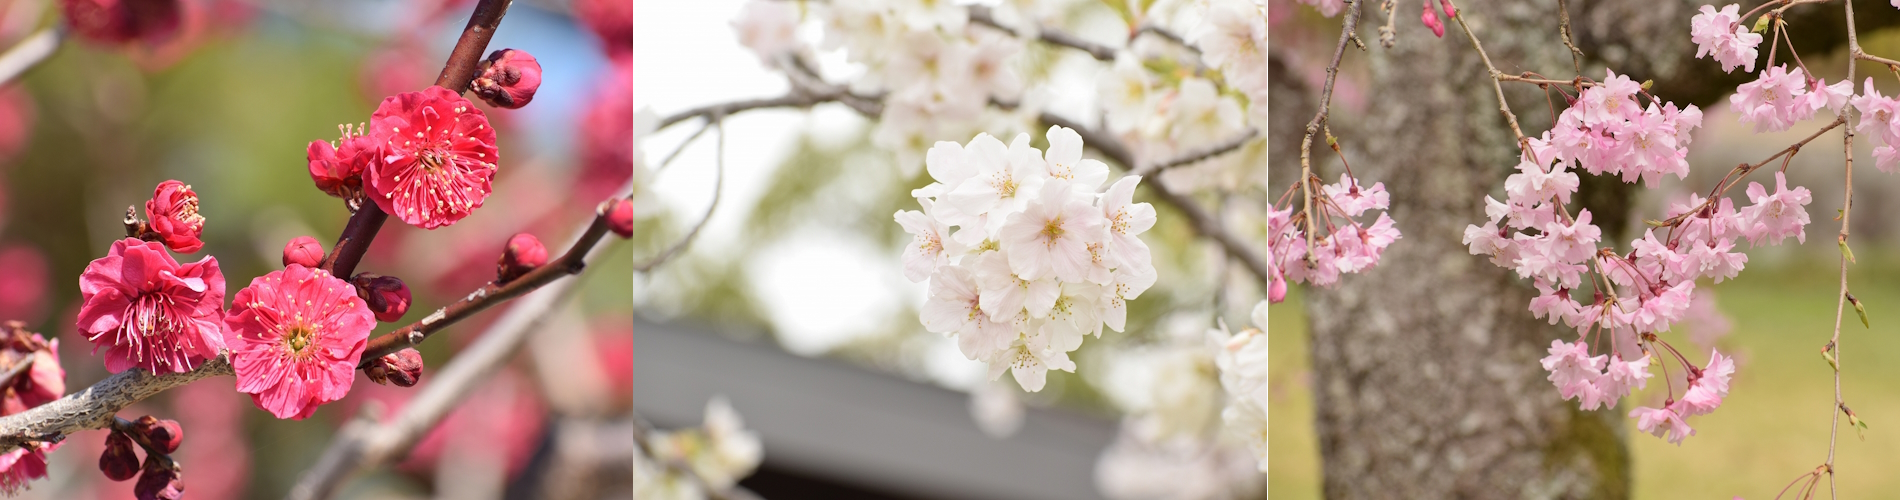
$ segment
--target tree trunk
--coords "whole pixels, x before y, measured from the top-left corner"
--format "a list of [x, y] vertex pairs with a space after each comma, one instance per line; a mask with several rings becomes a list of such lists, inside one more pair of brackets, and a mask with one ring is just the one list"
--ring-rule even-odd
[[[1503, 197], [1501, 183], [1517, 164], [1517, 152], [1481, 59], [1454, 20], [1443, 39], [1434, 38], [1417, 22], [1416, 5], [1399, 2], [1397, 47], [1376, 47], [1377, 29], [1385, 17], [1374, 2], [1365, 8], [1359, 33], [1371, 50], [1347, 49], [1347, 59], [1363, 58], [1370, 75], [1363, 94], [1371, 97], [1363, 115], [1346, 114], [1330, 124], [1361, 180], [1385, 182], [1391, 193], [1391, 215], [1404, 235], [1370, 273], [1344, 276], [1333, 289], [1307, 287], [1317, 428], [1328, 498], [1624, 498], [1630, 495], [1630, 458], [1624, 440], [1627, 406], [1592, 412], [1579, 411], [1575, 402], [1562, 400], [1538, 363], [1553, 339], [1575, 339], [1576, 331], [1534, 319], [1528, 310], [1532, 287], [1482, 256], [1471, 256], [1460, 241], [1465, 225], [1484, 222], [1483, 195]], [[1721, 73], [1712, 61], [1694, 61], [1688, 31], [1697, 4], [1648, 0], [1569, 0], [1573, 34], [1583, 53], [1584, 76], [1601, 80], [1604, 64], [1639, 81], [1654, 80], [1653, 92], [1666, 101], [1709, 107], [1754, 75]], [[1558, 1], [1464, 0], [1458, 5], [1499, 70], [1510, 75], [1529, 70], [1563, 81], [1577, 74], [1559, 35]], [[1300, 85], [1275, 55], [1270, 192], [1278, 195], [1298, 174], [1298, 150], [1302, 127], [1315, 110], [1312, 89]], [[1630, 185], [1585, 174], [1579, 204], [1591, 210], [1608, 243], [1628, 241]], [[1844, 46], [1844, 14], [1832, 3], [1788, 11], [1794, 41], [1810, 58]], [[1504, 88], [1527, 135], [1541, 134], [1552, 122], [1544, 93], [1529, 84], [1513, 84]], [[1892, 26], [1900, 12], [1876, 2], [1863, 2], [1860, 27]], [[1330, 181], [1341, 172], [1323, 137], [1315, 140], [1314, 173]]]
[[[1308, 288], [1318, 432], [1328, 498], [1624, 498], [1630, 495], [1630, 458], [1624, 443], [1623, 410], [1584, 412], [1560, 398], [1538, 363], [1553, 339], [1576, 337], [1575, 331], [1533, 318], [1526, 307], [1536, 291], [1506, 270], [1468, 253], [1460, 238], [1467, 224], [1484, 222], [1483, 196], [1502, 196], [1501, 183], [1518, 162], [1514, 138], [1502, 118], [1485, 67], [1461, 29], [1453, 23], [1443, 39], [1433, 37], [1417, 22], [1412, 5], [1400, 3], [1399, 44], [1392, 49], [1348, 50], [1348, 57], [1366, 57], [1371, 77], [1364, 94], [1372, 97], [1363, 116], [1343, 117], [1332, 125], [1361, 179], [1383, 181], [1392, 193], [1391, 215], [1405, 235], [1369, 274], [1345, 276], [1334, 289]], [[1556, 1], [1514, 2], [1470, 0], [1461, 4], [1462, 13], [1502, 72], [1533, 70], [1558, 80], [1576, 75], [1569, 52], [1560, 41]], [[1687, 46], [1688, 4], [1641, 2], [1649, 7], [1642, 18], [1666, 22], [1623, 21], [1617, 43], [1646, 47], [1644, 52], [1609, 49], [1619, 71], [1628, 66], [1650, 71], [1673, 69], [1679, 61], [1652, 60], [1632, 54], [1679, 53]], [[1613, 180], [1583, 193], [1609, 241], [1621, 234], [1629, 190]], [[1549, 108], [1537, 87], [1520, 84], [1505, 89], [1527, 134], [1538, 134], [1550, 124]], [[1639, 2], [1624, 0], [1578, 0], [1571, 5], [1579, 33], [1587, 20]], [[1275, 136], [1293, 136], [1277, 168], [1297, 172], [1298, 131], [1276, 126]], [[1366, 7], [1362, 35], [1370, 43], [1384, 17], [1374, 4]], [[1331, 181], [1340, 169], [1316, 139], [1315, 165]], [[1604, 46], [1585, 46], [1596, 57]], [[1602, 80], [1601, 68], [1585, 75]]]

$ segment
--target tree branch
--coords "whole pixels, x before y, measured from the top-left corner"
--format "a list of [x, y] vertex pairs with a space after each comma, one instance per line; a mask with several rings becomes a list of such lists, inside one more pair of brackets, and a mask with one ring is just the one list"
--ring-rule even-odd
[[[1114, 60], [1117, 49], [1083, 39], [1067, 32], [1046, 27], [1040, 27], [1037, 31], [1037, 39], [1046, 43], [1081, 50], [1099, 61], [1110, 62]], [[1000, 30], [1020, 38], [1025, 36], [1013, 29], [998, 23], [987, 6], [979, 5], [971, 5], [969, 12], [970, 22]]]
[[108, 428], [117, 413], [126, 407], [164, 391], [204, 378], [235, 374], [226, 357], [220, 356], [188, 372], [157, 375], [136, 368], [115, 374], [78, 392], [72, 393], [52, 402], [15, 414], [0, 418], [0, 451], [10, 451], [28, 442], [41, 441], [58, 441], [75, 432]]
[[64, 37], [64, 28], [58, 25], [54, 27], [43, 29], [27, 37], [0, 55], [0, 84], [5, 84], [15, 80], [27, 71], [45, 60], [57, 51]]
[[[467, 89], [495, 31], [512, 0], [480, 0], [446, 63], [435, 84], [460, 94]], [[376, 203], [363, 203], [352, 216], [329, 257], [325, 259], [326, 267], [333, 275], [346, 279], [353, 275], [356, 268], [388, 217]]]
[[322, 499], [331, 497], [344, 482], [357, 473], [402, 456], [436, 425], [483, 380], [514, 355], [530, 333], [539, 329], [555, 308], [572, 294], [574, 281], [570, 280], [549, 286], [517, 303], [478, 339], [435, 375], [393, 419], [381, 424], [365, 419], [357, 419], [347, 424], [319, 459], [317, 465], [304, 474], [285, 497], [294, 500]]

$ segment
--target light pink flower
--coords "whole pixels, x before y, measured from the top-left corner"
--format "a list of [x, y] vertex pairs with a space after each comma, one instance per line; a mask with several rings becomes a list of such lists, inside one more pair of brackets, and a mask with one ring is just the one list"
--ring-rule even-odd
[[372, 116], [370, 127], [371, 136], [382, 146], [383, 160], [369, 163], [364, 184], [369, 196], [385, 212], [415, 226], [432, 229], [453, 224], [480, 207], [492, 191], [492, 181], [497, 169], [498, 156], [495, 133], [484, 114], [466, 99], [446, 88], [433, 86], [421, 92], [407, 92], [386, 98]]
[[1567, 322], [1574, 321], [1574, 316], [1578, 313], [1579, 305], [1569, 296], [1569, 290], [1551, 287], [1548, 283], [1538, 279], [1535, 285], [1541, 294], [1537, 297], [1532, 299], [1529, 307], [1535, 318], [1548, 318], [1550, 324], [1555, 325], [1561, 320]]
[[1644, 112], [1633, 114], [1628, 121], [1613, 127], [1618, 141], [1627, 146], [1631, 162], [1623, 168], [1623, 181], [1632, 183], [1639, 175], [1648, 187], [1656, 188], [1663, 174], [1673, 174], [1685, 179], [1690, 169], [1686, 157], [1686, 149], [1678, 148], [1677, 127], [1667, 119], [1661, 109], [1653, 104]]
[[1734, 360], [1711, 350], [1711, 360], [1707, 366], [1692, 374], [1690, 387], [1679, 404], [1687, 415], [1701, 415], [1713, 412], [1722, 402], [1729, 392], [1729, 383], [1734, 371]]
[[1375, 183], [1369, 187], [1362, 185], [1356, 180], [1342, 173], [1340, 183], [1323, 186], [1323, 192], [1349, 216], [1356, 217], [1371, 209], [1385, 210], [1388, 206], [1390, 197], [1382, 183]]
[[295, 265], [255, 278], [250, 285], [235, 294], [232, 308], [225, 320], [225, 340], [230, 344], [232, 365], [236, 372], [237, 391], [251, 394], [254, 404], [281, 419], [302, 419], [311, 416], [319, 405], [340, 399], [349, 392], [375, 320], [366, 303], [356, 295], [353, 285], [322, 270]]
[[1686, 437], [1694, 435], [1695, 431], [1684, 422], [1683, 417], [1667, 405], [1664, 409], [1640, 407], [1633, 410], [1628, 416], [1638, 419], [1638, 427], [1640, 431], [1648, 432], [1657, 437], [1663, 437], [1667, 433], [1669, 442], [1680, 445]]
[[1597, 398], [1598, 390], [1593, 383], [1601, 375], [1608, 356], [1602, 355], [1593, 357], [1589, 355], [1589, 346], [1583, 342], [1567, 343], [1554, 339], [1548, 351], [1551, 355], [1541, 359], [1541, 364], [1551, 374], [1547, 377], [1559, 390], [1564, 400], [1582, 396], [1589, 398]]
[[1606, 79], [1582, 92], [1579, 104], [1583, 109], [1583, 120], [1586, 125], [1600, 124], [1627, 119], [1643, 111], [1632, 97], [1642, 90], [1640, 83], [1632, 81], [1627, 75], [1618, 75], [1606, 69]]
[[913, 235], [913, 241], [905, 247], [902, 258], [906, 278], [914, 282], [923, 282], [940, 267], [949, 264], [950, 255], [961, 250], [957, 242], [950, 237], [948, 226], [931, 215], [934, 203], [927, 199], [918, 199], [924, 211], [897, 211], [894, 217], [907, 233]]
[[1805, 98], [1807, 91], [1807, 82], [1800, 67], [1788, 72], [1784, 64], [1765, 69], [1757, 80], [1740, 85], [1730, 99], [1732, 109], [1741, 114], [1743, 122], [1753, 124], [1756, 133], [1786, 130], [1796, 122], [1810, 118], [1820, 106]]
[[1746, 222], [1744, 232], [1752, 245], [1759, 244], [1764, 238], [1777, 245], [1792, 234], [1800, 242], [1805, 243], [1805, 227], [1809, 222], [1809, 217], [1804, 208], [1813, 199], [1808, 189], [1797, 186], [1792, 190], [1788, 189], [1785, 173], [1776, 172], [1777, 190], [1773, 195], [1767, 194], [1764, 187], [1758, 183], [1751, 182], [1745, 193], [1756, 204], [1742, 210]]
[[94, 344], [94, 353], [104, 347], [106, 368], [114, 373], [135, 367], [157, 374], [188, 371], [206, 359], [216, 357], [225, 344], [221, 333], [225, 281], [215, 257], [208, 256], [196, 262], [181, 265], [158, 243], [128, 238], [114, 242], [107, 256], [91, 261], [80, 277], [82, 303], [77, 320], [77, 330]]
[[1519, 163], [1518, 167], [1519, 173], [1513, 174], [1506, 179], [1507, 200], [1510, 204], [1528, 206], [1538, 202], [1555, 198], [1563, 203], [1568, 203], [1572, 194], [1579, 188], [1580, 180], [1576, 174], [1568, 171], [1563, 163], [1553, 164], [1548, 171], [1541, 165], [1527, 160]]
[[1697, 58], [1710, 56], [1721, 64], [1723, 71], [1728, 72], [1739, 66], [1752, 73], [1757, 54], [1757, 47], [1763, 38], [1740, 25], [1739, 6], [1731, 3], [1718, 11], [1713, 6], [1705, 5], [1700, 8], [1700, 13], [1692, 18], [1691, 40], [1698, 46]]
[[1107, 239], [1106, 221], [1101, 210], [1093, 207], [1088, 199], [1074, 194], [1067, 181], [1052, 180], [1045, 183], [1037, 197], [1029, 203], [1023, 212], [1011, 214], [998, 237], [1009, 258], [1010, 267], [1015, 274], [1031, 280], [1052, 276], [1066, 282], [1078, 282], [1086, 279], [1091, 261], [1087, 245]]
[[1616, 401], [1627, 395], [1633, 390], [1645, 387], [1647, 381], [1652, 375], [1648, 370], [1649, 356], [1645, 355], [1635, 361], [1625, 361], [1618, 355], [1612, 355], [1604, 375], [1598, 378], [1595, 384], [1602, 392], [1606, 403], [1613, 407]]

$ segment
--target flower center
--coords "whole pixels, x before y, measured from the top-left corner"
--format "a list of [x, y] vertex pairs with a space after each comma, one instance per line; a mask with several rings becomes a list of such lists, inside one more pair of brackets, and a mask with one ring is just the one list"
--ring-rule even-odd
[[1061, 238], [1066, 231], [1063, 227], [1062, 217], [1058, 216], [1047, 221], [1041, 233], [1049, 245], [1053, 245], [1057, 239]]
[[315, 342], [313, 329], [305, 325], [290, 326], [285, 333], [284, 340], [284, 344], [293, 356], [302, 356], [306, 354], [306, 350]]

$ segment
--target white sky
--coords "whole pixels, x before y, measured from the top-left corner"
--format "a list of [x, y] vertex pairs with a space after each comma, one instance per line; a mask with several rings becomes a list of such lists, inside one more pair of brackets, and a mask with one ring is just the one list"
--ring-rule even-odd
[[[848, 340], [874, 332], [898, 307], [921, 304], [926, 288], [903, 279], [897, 257], [872, 242], [845, 232], [820, 229], [799, 234], [775, 244], [751, 263], [752, 285], [787, 350], [813, 356]], [[637, 107], [648, 108], [661, 115], [715, 102], [780, 95], [788, 89], [783, 77], [764, 68], [752, 53], [739, 45], [728, 23], [744, 3], [739, 0], [678, 1], [635, 0], [634, 98]], [[816, 110], [770, 110], [749, 112], [727, 119], [725, 200], [695, 247], [695, 252], [715, 252], [738, 247], [746, 215], [767, 186], [775, 167], [788, 154], [801, 130], [846, 132], [863, 122], [846, 110], [821, 107]], [[656, 189], [686, 225], [692, 223], [710, 201], [715, 179], [715, 142], [710, 132], [681, 155], [657, 180]], [[958, 359], [932, 359], [931, 372], [948, 385], [962, 386], [981, 376], [980, 363]], [[642, 143], [649, 160], [656, 163], [698, 126], [689, 122], [665, 131]], [[944, 340], [954, 354], [954, 344]]]

